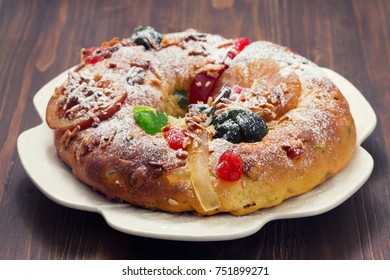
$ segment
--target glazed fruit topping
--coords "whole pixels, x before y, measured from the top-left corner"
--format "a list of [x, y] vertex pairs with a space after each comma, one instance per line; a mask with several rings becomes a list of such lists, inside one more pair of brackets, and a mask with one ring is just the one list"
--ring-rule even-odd
[[226, 150], [220, 157], [216, 168], [217, 176], [226, 181], [234, 182], [240, 179], [243, 172], [243, 161], [240, 155], [230, 150]]
[[111, 40], [106, 42], [102, 43], [101, 47], [94, 47], [87, 49], [82, 49], [81, 54], [81, 58], [82, 64], [96, 64], [96, 63], [112, 56], [112, 53], [116, 52], [121, 46], [125, 44], [125, 42], [122, 42], [118, 40], [120, 39], [116, 37]]
[[238, 52], [239, 53], [247, 46], [251, 43], [249, 39], [244, 37], [239, 37], [241, 38], [237, 38], [234, 42], [234, 46], [235, 48]]
[[46, 119], [50, 128], [64, 130], [73, 128], [79, 126], [83, 128], [88, 127], [98, 122], [109, 118], [117, 112], [127, 96], [126, 90], [118, 87], [114, 92], [106, 86], [112, 82], [109, 80], [101, 80], [101, 76], [97, 81], [82, 76], [75, 72], [70, 74], [66, 87], [60, 87], [55, 90], [55, 94], [50, 98], [46, 113]]
[[260, 141], [268, 134], [268, 128], [263, 119], [248, 109], [244, 108], [236, 108], [228, 109], [220, 114], [216, 115], [216, 108], [205, 104], [192, 104], [188, 106], [188, 112], [190, 115], [205, 114], [207, 118], [205, 122], [205, 126], [214, 125], [215, 131], [214, 138], [221, 138], [233, 143], [239, 143], [244, 142], [251, 143]]
[[305, 152], [304, 147], [299, 147], [301, 146], [295, 147], [287, 146], [283, 146], [283, 150], [285, 151], [287, 155], [290, 159], [294, 159], [298, 157], [299, 156]]
[[202, 133], [199, 137], [199, 141], [196, 145], [190, 144], [188, 150], [188, 168], [190, 172], [190, 176], [193, 188], [196, 196], [201, 206], [204, 211], [209, 211], [217, 209], [221, 205], [218, 197], [214, 189], [212, 179], [210, 175], [209, 166], [209, 150], [207, 142], [207, 133]]
[[177, 150], [183, 147], [183, 143], [186, 137], [186, 136], [181, 128], [175, 127], [171, 127], [164, 131], [164, 137], [166, 140], [170, 148]]
[[134, 112], [134, 116], [136, 121], [145, 132], [149, 134], [154, 134], [160, 132], [161, 132], [162, 128], [167, 125], [168, 119], [166, 114], [154, 108], [146, 106], [134, 106], [133, 108]]
[[102, 52], [100, 48], [94, 47], [93, 48], [87, 49], [83, 49], [82, 52], [82, 60], [87, 64], [95, 64], [100, 61], [104, 59], [103, 55], [102, 57]]
[[218, 77], [222, 74], [223, 71], [220, 73], [215, 77], [216, 76], [211, 76], [206, 72], [201, 72], [196, 75], [190, 86], [189, 95], [189, 104], [195, 104], [199, 102], [207, 103], [209, 97], [214, 87]]
[[221, 69], [211, 75], [206, 71], [201, 72], [197, 74], [191, 84], [189, 92], [189, 104], [195, 104], [199, 102], [207, 103], [209, 97], [213, 90], [218, 79], [224, 72], [229, 66], [231, 60], [241, 52], [244, 48], [250, 44], [250, 41], [246, 38], [239, 38], [233, 41], [233, 47], [226, 55], [226, 56], [221, 63], [222, 66]]
[[163, 38], [162, 34], [161, 34], [149, 26], [139, 26], [135, 28], [133, 33], [130, 39], [135, 43], [135, 44], [144, 46], [146, 50], [159, 48], [161, 42]]
[[250, 143], [256, 142], [262, 140], [264, 136], [268, 133], [268, 129], [263, 119], [248, 109], [240, 108], [225, 111], [219, 115], [214, 119], [213, 123], [215, 127], [215, 138], [222, 138], [230, 142], [235, 143], [247, 142]]
[[227, 57], [231, 59], [232, 59], [238, 54], [247, 46], [250, 44], [250, 40], [244, 37], [240, 37], [242, 38], [238, 38], [233, 41], [233, 45], [234, 45], [233, 49], [228, 52]]

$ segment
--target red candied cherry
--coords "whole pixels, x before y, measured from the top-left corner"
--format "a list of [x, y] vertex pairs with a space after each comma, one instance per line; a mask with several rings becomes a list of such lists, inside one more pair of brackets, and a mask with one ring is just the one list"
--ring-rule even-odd
[[297, 158], [300, 155], [304, 153], [304, 151], [305, 151], [303, 147], [296, 147], [284, 146], [283, 149], [286, 153], [288, 157], [288, 158], [293, 159]]
[[82, 50], [82, 58], [86, 64], [95, 64], [98, 62], [103, 60], [105, 58], [101, 55], [99, 55], [96, 53], [100, 51], [100, 48], [93, 47], [91, 48]]
[[226, 150], [220, 157], [216, 168], [217, 174], [222, 180], [233, 182], [239, 180], [243, 172], [243, 161], [240, 155], [230, 150]]
[[231, 60], [232, 59], [237, 55], [247, 46], [251, 43], [248, 38], [242, 37], [240, 38], [238, 38], [233, 41], [233, 49], [227, 53], [227, 58], [228, 56]]
[[87, 49], [82, 49], [82, 58], [87, 58], [91, 57], [96, 50], [98, 50], [98, 48], [94, 47]]
[[170, 148], [177, 150], [183, 147], [183, 143], [186, 137], [181, 128], [173, 127], [165, 131], [164, 132], [164, 137], [166, 140]]
[[98, 62], [103, 60], [104, 58], [100, 56], [96, 56], [98, 57], [94, 57], [86, 61], [86, 63], [91, 64], [96, 64]]
[[233, 43], [235, 48], [238, 52], [239, 53], [247, 46], [251, 43], [249, 39], [244, 37], [239, 38], [235, 39]]

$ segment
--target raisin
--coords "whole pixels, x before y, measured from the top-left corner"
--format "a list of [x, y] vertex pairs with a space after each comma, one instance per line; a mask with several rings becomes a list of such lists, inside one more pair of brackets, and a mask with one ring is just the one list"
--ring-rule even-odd
[[144, 46], [146, 50], [159, 48], [161, 42], [163, 38], [162, 34], [159, 33], [151, 27], [149, 26], [139, 26], [134, 29], [133, 35], [132, 33], [131, 39], [135, 44]]
[[143, 68], [139, 67], [131, 67], [125, 76], [127, 83], [131, 86], [133, 86], [137, 84], [143, 84], [146, 74], [145, 70]]

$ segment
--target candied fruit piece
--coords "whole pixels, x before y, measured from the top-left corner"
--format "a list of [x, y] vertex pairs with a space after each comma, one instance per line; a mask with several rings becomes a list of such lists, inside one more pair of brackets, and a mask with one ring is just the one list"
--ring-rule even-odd
[[226, 181], [234, 182], [240, 179], [243, 172], [243, 161], [240, 155], [230, 150], [226, 150], [220, 157], [216, 169], [218, 177]]
[[172, 127], [165, 131], [164, 132], [164, 137], [166, 140], [170, 148], [177, 150], [183, 147], [183, 143], [186, 137], [182, 129], [176, 127]]
[[211, 76], [206, 72], [199, 72], [195, 77], [190, 86], [189, 95], [189, 101], [188, 99], [189, 104], [195, 104], [199, 102], [207, 103], [209, 97], [213, 89], [218, 77]]
[[151, 27], [149, 26], [139, 26], [134, 29], [133, 36], [132, 34], [131, 39], [135, 44], [144, 46], [146, 50], [153, 49], [157, 49], [160, 45], [161, 42], [163, 38], [163, 35], [158, 32]]
[[284, 146], [283, 149], [286, 153], [288, 157], [288, 158], [293, 159], [297, 158], [299, 156], [305, 152], [303, 151], [305, 151], [303, 147], [296, 147]]
[[215, 84], [218, 79], [224, 72], [228, 67], [231, 60], [243, 50], [246, 46], [250, 44], [250, 41], [246, 38], [239, 38], [233, 41], [233, 48], [227, 52], [226, 56], [220, 64], [223, 65], [223, 68], [213, 75], [209, 75], [206, 71], [198, 73], [195, 77], [191, 84], [189, 94], [189, 104], [195, 104], [199, 102], [207, 103], [209, 97], [214, 88]]
[[248, 109], [239, 108], [241, 109], [234, 109], [226, 111], [222, 113], [215, 118], [213, 122], [216, 131], [215, 138], [222, 138], [228, 141], [233, 143], [237, 143], [246, 142], [251, 143], [259, 141], [268, 133], [268, 129], [263, 119]]
[[167, 125], [168, 120], [166, 114], [154, 108], [146, 106], [134, 106], [134, 116], [137, 123], [143, 128], [146, 133], [150, 134], [154, 134], [160, 132], [163, 127]]

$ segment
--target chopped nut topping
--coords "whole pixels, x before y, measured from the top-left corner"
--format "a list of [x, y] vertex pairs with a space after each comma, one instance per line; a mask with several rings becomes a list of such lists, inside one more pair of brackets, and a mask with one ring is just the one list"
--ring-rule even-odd
[[176, 152], [176, 157], [180, 159], [186, 159], [188, 156], [188, 152], [184, 150], [180, 149]]
[[62, 138], [62, 143], [66, 146], [64, 147], [68, 147], [70, 142], [77, 134], [80, 130], [81, 129], [80, 126], [76, 126], [73, 130], [67, 130], [64, 134]]
[[169, 204], [173, 206], [176, 206], [180, 204], [175, 200], [171, 198], [169, 198], [168, 201]]

